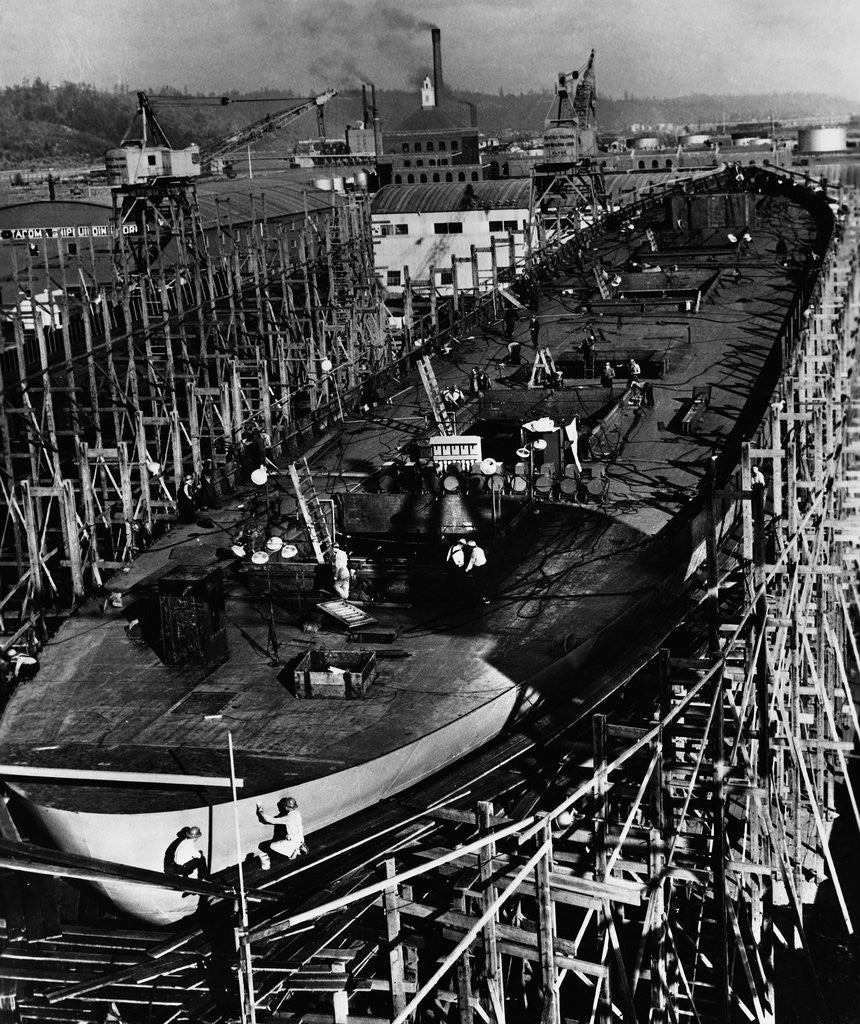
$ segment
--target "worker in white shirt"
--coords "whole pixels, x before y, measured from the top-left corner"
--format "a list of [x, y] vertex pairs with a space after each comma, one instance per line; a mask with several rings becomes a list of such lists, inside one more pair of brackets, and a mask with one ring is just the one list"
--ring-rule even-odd
[[293, 797], [284, 797], [277, 803], [279, 814], [269, 817], [258, 804], [256, 810], [259, 821], [275, 827], [275, 839], [270, 845], [271, 850], [291, 860], [308, 851], [304, 841], [303, 821], [297, 802]]
[[334, 579], [334, 588], [339, 597], [344, 600], [349, 600], [351, 577], [348, 562], [348, 555], [346, 551], [336, 543], [333, 548], [333, 564], [332, 568]]
[[197, 845], [202, 835], [200, 828], [196, 826], [182, 828], [179, 834], [180, 841], [176, 846], [173, 852], [173, 871], [178, 875], [189, 877], [195, 874], [198, 879], [206, 878], [208, 872], [206, 858]]
[[455, 570], [460, 570], [464, 569], [466, 562], [467, 543], [465, 538], [459, 538], [458, 541], [449, 548], [446, 558], [446, 562]]
[[479, 546], [475, 540], [469, 540], [467, 544], [469, 555], [469, 559], [465, 567], [465, 572], [470, 575], [476, 594], [485, 605], [490, 603], [486, 591], [486, 573], [487, 559], [483, 548]]

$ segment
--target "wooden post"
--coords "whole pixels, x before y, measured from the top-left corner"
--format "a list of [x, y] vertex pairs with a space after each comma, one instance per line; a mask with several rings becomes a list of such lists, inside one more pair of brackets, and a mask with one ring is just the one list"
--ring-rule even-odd
[[[481, 1000], [485, 1010], [488, 1014], [492, 1013], [496, 1024], [505, 1024], [503, 981], [500, 955], [498, 949], [496, 918], [495, 914], [489, 918], [483, 930], [484, 956], [484, 972], [488, 996]], [[479, 866], [482, 889], [482, 910], [485, 912], [491, 908], [496, 899], [496, 887], [492, 881], [494, 869], [495, 843], [489, 843], [481, 847], [479, 854]], [[485, 801], [479, 801], [477, 810], [479, 830], [485, 834], [492, 831], [493, 804]]]
[[63, 480], [62, 485], [62, 513], [65, 520], [69, 562], [74, 596], [81, 599], [85, 596], [85, 589], [83, 573], [82, 557], [76, 510], [74, 486], [71, 480]]
[[[770, 687], [766, 633], [768, 622], [767, 595], [764, 591], [765, 559], [764, 485], [758, 484], [753, 487], [752, 507], [754, 534], [754, 582], [757, 591], [761, 591], [756, 601], [755, 632], [761, 639], [756, 667], [755, 685], [758, 714], [758, 745], [756, 771], [756, 783], [763, 793], [763, 805], [769, 809], [771, 802], [770, 744]], [[772, 876], [769, 872], [760, 876], [762, 911], [762, 927], [758, 950], [764, 973], [765, 991], [761, 994], [768, 1020], [773, 1020], [774, 1008], [773, 983], [774, 979], [773, 896]], [[760, 835], [760, 858], [767, 867], [773, 862], [770, 838], [766, 829], [762, 829]]]
[[452, 285], [452, 305], [454, 317], [458, 315], [460, 306], [459, 295], [458, 268], [457, 257], [452, 254], [451, 261]]
[[548, 819], [542, 830], [542, 842], [547, 844], [546, 854], [538, 861], [535, 870], [539, 920], [539, 947], [542, 978], [543, 1010], [541, 1017], [542, 1024], [561, 1024], [559, 998], [555, 960], [555, 944], [556, 922], [550, 882], [552, 867], [552, 832], [550, 823]]
[[21, 503], [23, 512], [30, 576], [28, 594], [37, 607], [41, 607], [44, 590], [42, 571], [41, 552], [37, 522], [31, 490], [31, 483], [25, 480], [20, 483]]
[[[385, 915], [387, 939], [389, 952], [389, 980], [391, 997], [392, 1017], [396, 1017], [406, 1007], [406, 998], [404, 982], [404, 968], [403, 951], [400, 938], [401, 924], [398, 903], [398, 889], [396, 886], [383, 892], [383, 906]], [[396, 866], [393, 857], [385, 860], [386, 875], [390, 878], [396, 875]]]
[[[607, 871], [606, 839], [608, 823], [608, 791], [606, 769], [606, 714], [594, 714], [592, 722], [595, 782], [594, 852], [595, 858], [595, 877], [599, 880], [605, 880]], [[599, 989], [597, 1012], [597, 1024], [612, 1024], [611, 960], [608, 955], [609, 941], [606, 907], [602, 907], [597, 912], [597, 950], [604, 959], [605, 975], [598, 983]]]

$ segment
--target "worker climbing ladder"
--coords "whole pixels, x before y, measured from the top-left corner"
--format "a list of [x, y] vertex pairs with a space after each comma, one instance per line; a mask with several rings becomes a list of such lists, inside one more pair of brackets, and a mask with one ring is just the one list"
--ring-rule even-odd
[[453, 420], [445, 406], [439, 387], [438, 382], [429, 357], [425, 355], [418, 358], [417, 365], [422, 384], [428, 397], [434, 418], [441, 433], [448, 436], [455, 435], [455, 428]]
[[308, 532], [317, 562], [321, 564], [333, 561], [334, 540], [314, 485], [313, 478], [308, 466], [307, 458], [288, 464], [288, 470], [295, 492], [300, 513]]
[[558, 377], [558, 371], [549, 347], [539, 347], [536, 353], [528, 386], [533, 388], [555, 383]]

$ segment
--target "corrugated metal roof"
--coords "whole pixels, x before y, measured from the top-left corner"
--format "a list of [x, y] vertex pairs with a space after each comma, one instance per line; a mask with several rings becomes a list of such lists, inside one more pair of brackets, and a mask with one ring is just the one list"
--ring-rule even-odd
[[373, 214], [399, 214], [423, 212], [453, 211], [485, 208], [524, 209], [529, 207], [530, 180], [523, 178], [461, 183], [441, 183], [389, 185], [381, 189], [373, 199], [371, 209]]
[[257, 188], [247, 181], [238, 184], [229, 181], [208, 183], [203, 187], [198, 189], [197, 198], [203, 226], [208, 227], [217, 223], [219, 206], [221, 222], [225, 223], [231, 218], [234, 225], [249, 223], [252, 219], [261, 220], [264, 213], [267, 219], [302, 215], [307, 211], [312, 213], [329, 209], [337, 199], [333, 199], [333, 193], [312, 187], [269, 182], [261, 183]]
[[35, 227], [43, 227], [96, 224], [106, 224], [110, 219], [112, 212], [112, 204], [87, 201], [66, 200], [48, 201], [43, 199], [10, 205], [0, 208], [0, 228]]

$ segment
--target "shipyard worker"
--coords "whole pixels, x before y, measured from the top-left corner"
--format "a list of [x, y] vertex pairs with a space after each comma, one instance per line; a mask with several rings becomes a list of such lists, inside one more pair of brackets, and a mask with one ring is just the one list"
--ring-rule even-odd
[[477, 595], [484, 604], [490, 604], [486, 591], [486, 573], [487, 559], [483, 548], [479, 546], [475, 540], [469, 540], [468, 544], [469, 558], [464, 571], [469, 574]]
[[38, 659], [25, 650], [21, 650], [11, 646], [5, 654], [9, 674], [14, 683], [27, 681], [35, 677], [40, 667]]
[[529, 331], [534, 349], [538, 348], [539, 335], [541, 326], [537, 316], [533, 316], [530, 321], [529, 326]]
[[641, 377], [641, 369], [637, 361], [631, 357], [628, 362], [628, 379], [627, 384], [628, 388], [639, 382]]
[[751, 475], [751, 482], [754, 487], [758, 486], [762, 487], [766, 487], [766, 479], [760, 468], [757, 465], [752, 468]]
[[579, 346], [583, 356], [585, 376], [589, 376], [593, 368], [594, 360], [595, 337], [592, 329], [589, 328], [589, 332]]
[[465, 567], [466, 559], [467, 542], [465, 538], [459, 538], [458, 541], [449, 548], [446, 558], [447, 563], [456, 570], [461, 570]]
[[612, 389], [616, 375], [614, 369], [609, 361], [606, 361], [601, 372], [601, 385], [607, 388]]
[[257, 805], [256, 811], [258, 819], [263, 823], [273, 826], [275, 830], [275, 837], [270, 846], [271, 850], [291, 860], [296, 858], [301, 853], [306, 853], [307, 849], [304, 842], [304, 834], [302, 818], [296, 799], [290, 797], [285, 797], [278, 801], [278, 814], [273, 817], [266, 815], [261, 806]]
[[173, 873], [185, 877], [190, 877], [196, 873], [197, 878], [202, 879], [208, 875], [206, 857], [197, 845], [202, 835], [200, 828], [196, 826], [182, 828], [179, 834], [179, 841], [173, 850], [172, 859]]
[[212, 459], [206, 459], [203, 463], [198, 487], [195, 496], [197, 508], [201, 510], [216, 509], [221, 507], [220, 492], [214, 479], [215, 467]]
[[186, 524], [195, 522], [196, 516], [196, 494], [195, 479], [193, 474], [186, 474], [177, 494], [177, 510], [180, 523]]
[[515, 326], [517, 322], [517, 314], [514, 308], [509, 306], [506, 309], [503, 317], [506, 337], [511, 338], [513, 337]]

